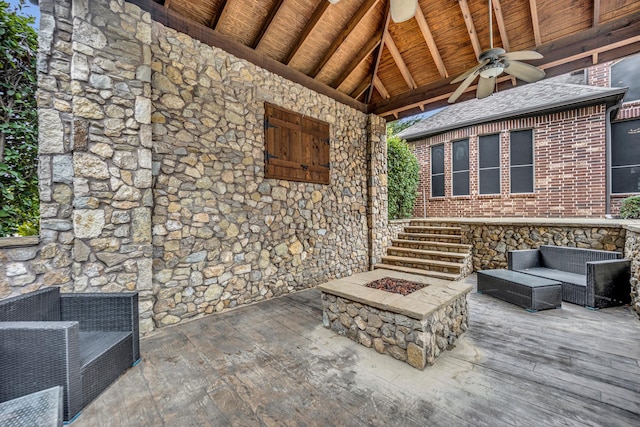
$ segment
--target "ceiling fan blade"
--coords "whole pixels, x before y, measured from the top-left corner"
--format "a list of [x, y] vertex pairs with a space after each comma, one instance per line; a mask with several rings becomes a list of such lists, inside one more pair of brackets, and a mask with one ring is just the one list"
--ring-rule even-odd
[[543, 55], [535, 51], [515, 51], [502, 54], [500, 57], [511, 60], [529, 60], [542, 59]]
[[493, 93], [495, 87], [496, 77], [490, 77], [486, 78], [481, 76], [478, 85], [476, 93], [476, 98], [480, 99], [485, 98], [489, 96]]
[[479, 73], [478, 69], [476, 71], [471, 73], [459, 86], [453, 93], [448, 100], [449, 103], [454, 103], [467, 88], [468, 88]]
[[475, 72], [487, 64], [488, 60], [484, 60], [474, 67], [471, 68], [460, 75], [450, 82], [450, 84], [454, 84], [459, 82], [463, 80], [469, 76], [471, 74]]
[[522, 62], [516, 61], [505, 61], [505, 67], [504, 71], [510, 75], [515, 77], [526, 82], [532, 83], [541, 80], [546, 76], [545, 72], [531, 65]]
[[391, 19], [396, 23], [404, 22], [410, 19], [415, 15], [418, 4], [418, 0], [390, 0], [390, 5]]

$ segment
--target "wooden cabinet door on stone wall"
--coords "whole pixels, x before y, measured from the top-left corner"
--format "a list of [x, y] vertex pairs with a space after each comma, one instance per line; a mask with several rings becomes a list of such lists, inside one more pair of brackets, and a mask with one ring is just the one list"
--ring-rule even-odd
[[315, 183], [328, 184], [330, 175], [329, 152], [329, 127], [328, 123], [303, 116], [297, 113], [285, 110], [265, 103], [265, 177]]

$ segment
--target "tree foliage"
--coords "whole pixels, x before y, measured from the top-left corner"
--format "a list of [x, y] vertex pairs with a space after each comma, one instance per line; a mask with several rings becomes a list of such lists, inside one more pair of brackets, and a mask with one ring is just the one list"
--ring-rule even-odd
[[640, 219], [640, 196], [631, 196], [623, 199], [622, 204], [620, 210], [620, 214], [621, 218], [626, 219]]
[[393, 128], [388, 128], [387, 133], [388, 155], [387, 154], [388, 170], [388, 213], [389, 219], [397, 219], [411, 217], [413, 213], [413, 208], [415, 203], [419, 181], [419, 164], [417, 159], [406, 142], [393, 133]]
[[33, 19], [18, 15], [17, 10], [10, 10], [8, 2], [0, 1], [0, 236], [19, 234], [29, 235], [38, 233], [39, 204], [37, 173], [37, 159], [38, 121], [36, 100], [37, 78], [36, 65], [37, 33], [31, 26]]

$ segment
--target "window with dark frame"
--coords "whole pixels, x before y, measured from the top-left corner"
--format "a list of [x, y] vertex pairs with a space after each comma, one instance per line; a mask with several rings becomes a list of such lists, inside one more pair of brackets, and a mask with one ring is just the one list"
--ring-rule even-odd
[[463, 140], [452, 142], [452, 196], [458, 196], [469, 195], [469, 139]]
[[328, 123], [315, 119], [265, 103], [265, 178], [273, 178], [312, 183], [329, 184], [330, 180], [330, 129]]
[[479, 137], [479, 152], [478, 156], [479, 174], [479, 194], [484, 195], [500, 194], [501, 189], [500, 174], [500, 134], [494, 134], [492, 135], [484, 135]]
[[533, 145], [533, 129], [513, 131], [510, 134], [510, 192], [513, 194], [530, 193], [534, 193], [534, 170], [533, 166], [534, 162]]
[[613, 194], [617, 194], [640, 193], [640, 120], [629, 120], [631, 121], [620, 122], [612, 124], [611, 146], [611, 190]]
[[445, 196], [444, 164], [444, 144], [431, 146], [431, 197], [441, 197]]

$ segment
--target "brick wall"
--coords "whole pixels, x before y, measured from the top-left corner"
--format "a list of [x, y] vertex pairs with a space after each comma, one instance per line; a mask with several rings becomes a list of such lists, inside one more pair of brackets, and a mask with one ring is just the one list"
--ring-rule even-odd
[[[605, 106], [593, 106], [580, 109], [537, 117], [508, 120], [460, 129], [411, 143], [421, 165], [421, 178], [414, 216], [441, 217], [603, 217], [605, 212]], [[510, 194], [509, 157], [509, 132], [514, 129], [533, 129], [535, 157], [534, 164], [534, 194]], [[478, 136], [500, 132], [501, 150], [501, 193], [497, 195], [480, 195], [478, 187]], [[470, 195], [451, 197], [451, 142], [463, 138], [470, 138]], [[432, 198], [430, 183], [430, 146], [445, 143], [445, 197]]]

